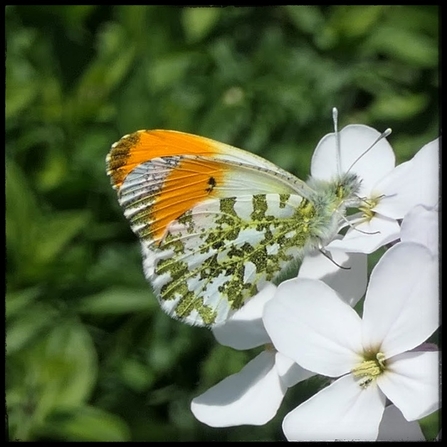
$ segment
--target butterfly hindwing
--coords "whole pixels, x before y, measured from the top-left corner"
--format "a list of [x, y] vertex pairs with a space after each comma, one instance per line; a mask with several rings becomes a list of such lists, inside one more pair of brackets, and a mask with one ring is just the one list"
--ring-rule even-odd
[[297, 195], [285, 194], [259, 194], [217, 199], [209, 199], [194, 207], [169, 225], [166, 234], [157, 248], [143, 245], [145, 274], [152, 284], [163, 308], [172, 316], [192, 324], [213, 325], [221, 323], [272, 280], [292, 262], [300, 257], [310, 240], [302, 236], [307, 232], [309, 208], [306, 201]]

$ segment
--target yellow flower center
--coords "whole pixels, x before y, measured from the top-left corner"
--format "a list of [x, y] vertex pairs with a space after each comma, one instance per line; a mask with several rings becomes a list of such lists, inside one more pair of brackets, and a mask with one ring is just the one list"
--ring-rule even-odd
[[385, 356], [382, 352], [378, 352], [373, 359], [365, 359], [364, 361], [354, 368], [351, 371], [354, 377], [359, 378], [359, 384], [362, 388], [366, 388], [370, 384], [386, 369], [385, 360]]
[[362, 203], [362, 204], [359, 208], [359, 209], [362, 213], [362, 217], [366, 220], [370, 220], [374, 217], [375, 213], [376, 212], [372, 211], [375, 206], [380, 202], [380, 197], [364, 199], [363, 198]]

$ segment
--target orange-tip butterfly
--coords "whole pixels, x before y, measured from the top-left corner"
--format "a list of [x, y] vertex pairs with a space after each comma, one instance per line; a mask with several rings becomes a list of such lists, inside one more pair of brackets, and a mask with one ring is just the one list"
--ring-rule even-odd
[[292, 264], [311, 251], [323, 248], [338, 231], [347, 207], [359, 205], [360, 178], [348, 172], [329, 182], [311, 179], [306, 183], [263, 158], [237, 148], [203, 137], [171, 130], [141, 130], [125, 136], [113, 144], [107, 158], [107, 172], [133, 231], [139, 237], [142, 247], [144, 274], [153, 287], [162, 308], [172, 317], [192, 325], [213, 326], [223, 322], [247, 301]]

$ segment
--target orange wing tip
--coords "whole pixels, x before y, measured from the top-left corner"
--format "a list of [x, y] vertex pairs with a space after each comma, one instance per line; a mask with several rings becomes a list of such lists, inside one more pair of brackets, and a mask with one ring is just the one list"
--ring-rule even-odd
[[110, 176], [112, 185], [115, 189], [119, 190], [128, 174], [140, 164], [148, 161], [156, 157], [163, 157], [183, 155], [208, 156], [215, 156], [220, 150], [218, 143], [212, 140], [192, 134], [169, 130], [141, 130], [126, 135], [112, 145], [110, 151], [106, 158], [107, 170], [107, 174]]
[[124, 135], [120, 140], [112, 144], [110, 152], [106, 155], [107, 173], [110, 177], [113, 188], [119, 189], [127, 176], [137, 165], [145, 161], [147, 161], [141, 153], [136, 157], [133, 155], [140, 144], [141, 134], [148, 131], [144, 130], [140, 130], [133, 133]]

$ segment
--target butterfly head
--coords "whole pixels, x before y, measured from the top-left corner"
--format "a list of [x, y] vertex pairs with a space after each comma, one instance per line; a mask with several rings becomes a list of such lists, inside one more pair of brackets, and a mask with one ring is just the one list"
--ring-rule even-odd
[[353, 207], [359, 204], [359, 200], [358, 194], [360, 190], [361, 182], [361, 178], [357, 174], [353, 173], [345, 173], [339, 180], [334, 183], [334, 191], [335, 195], [345, 207]]
[[359, 206], [360, 202], [359, 194], [361, 183], [361, 179], [356, 173], [347, 173], [330, 181], [314, 178], [310, 178], [307, 184], [311, 187], [314, 192], [312, 195], [311, 200], [316, 204], [317, 208], [325, 209], [331, 212], [339, 209], [343, 210], [347, 208]]

